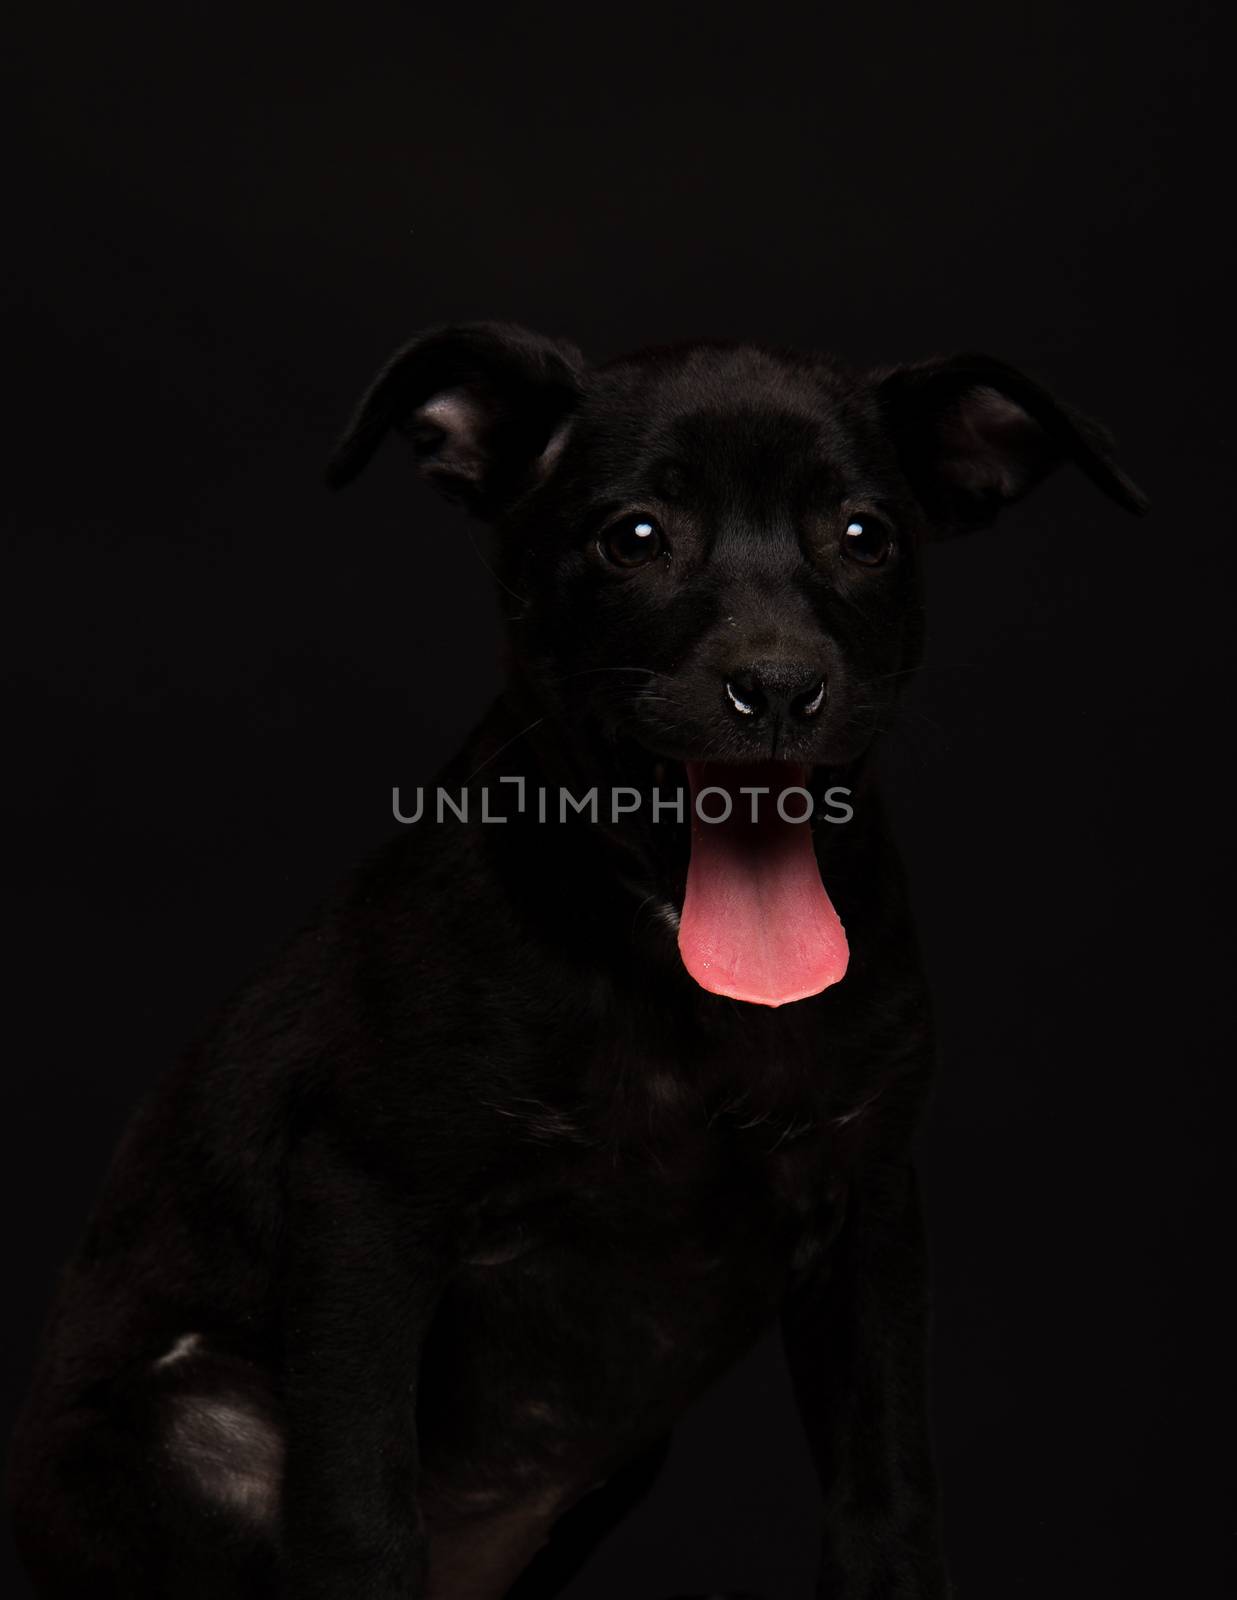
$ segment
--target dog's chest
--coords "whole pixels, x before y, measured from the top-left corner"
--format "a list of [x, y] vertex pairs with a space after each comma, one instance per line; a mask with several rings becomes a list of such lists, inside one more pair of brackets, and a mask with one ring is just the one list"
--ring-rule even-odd
[[592, 1280], [636, 1281], [665, 1272], [678, 1283], [720, 1271], [741, 1282], [750, 1259], [756, 1277], [793, 1254], [804, 1229], [818, 1220], [837, 1175], [838, 1131], [827, 1097], [795, 1057], [762, 1076], [740, 1056], [693, 1071], [651, 1053], [634, 1064], [605, 1062], [575, 1094], [514, 1095], [495, 1108], [504, 1119], [510, 1160], [478, 1202], [463, 1266], [479, 1282], [500, 1287], [513, 1279], [538, 1279], [552, 1289], [557, 1264], [578, 1257]]
[[763, 1106], [749, 1095], [672, 1110], [670, 1089], [654, 1086], [638, 1117], [610, 1118], [604, 1139], [595, 1123], [547, 1103], [527, 1106], [525, 1160], [479, 1206], [475, 1230], [435, 1325], [425, 1356], [422, 1427], [429, 1454], [449, 1478], [464, 1478], [495, 1462], [500, 1484], [513, 1476], [538, 1482], [593, 1469], [599, 1460], [665, 1430], [703, 1387], [734, 1362], [775, 1318], [789, 1273], [819, 1246], [829, 1213], [829, 1146], [809, 1107]]

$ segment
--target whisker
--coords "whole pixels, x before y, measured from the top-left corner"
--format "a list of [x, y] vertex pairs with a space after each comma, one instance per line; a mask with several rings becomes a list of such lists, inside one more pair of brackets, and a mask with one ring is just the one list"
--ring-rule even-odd
[[537, 727], [546, 720], [544, 716], [537, 719], [508, 740], [481, 763], [469, 776], [465, 781], [467, 785], [486, 767], [520, 739]]
[[522, 605], [527, 607], [531, 605], [531, 601], [510, 588], [489, 563], [477, 542], [470, 528], [467, 533], [469, 544], [477, 558], [489, 574], [499, 585], [503, 589]]

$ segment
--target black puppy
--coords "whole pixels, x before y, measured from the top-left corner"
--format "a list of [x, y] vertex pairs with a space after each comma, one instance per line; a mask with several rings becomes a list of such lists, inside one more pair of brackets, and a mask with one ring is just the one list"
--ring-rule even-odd
[[822, 1597], [937, 1597], [946, 1593], [924, 1405], [926, 1283], [910, 1143], [932, 1071], [929, 1013], [897, 867], [869, 779], [867, 753], [921, 647], [920, 544], [983, 524], [1067, 458], [1130, 511], [1145, 506], [1100, 430], [1004, 364], [974, 356], [861, 375], [814, 355], [718, 343], [664, 347], [590, 369], [573, 348], [507, 326], [436, 331], [405, 348], [377, 380], [331, 467], [337, 485], [353, 477], [393, 426], [409, 436], [421, 471], [499, 527], [494, 560], [511, 605], [509, 685], [421, 812], [148, 1099], [127, 1135], [82, 1246], [65, 1273], [13, 1462], [17, 1533], [39, 1595], [143, 1600], [284, 1595], [290, 1600], [535, 1600], [557, 1592], [655, 1476], [676, 1417], [778, 1317], [825, 1498]]

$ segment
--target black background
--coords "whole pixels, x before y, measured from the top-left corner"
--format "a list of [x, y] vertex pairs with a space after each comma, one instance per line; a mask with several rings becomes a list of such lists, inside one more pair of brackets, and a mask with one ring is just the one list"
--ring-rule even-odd
[[[180, 5], [42, 5], [7, 43], [23, 120], [6, 208], [17, 292], [4, 344], [14, 449], [4, 480], [14, 519], [5, 562], [8, 905], [17, 938], [4, 1017], [5, 1381], [21, 1392], [54, 1271], [72, 1244], [132, 1099], [351, 862], [391, 831], [389, 787], [427, 781], [495, 690], [495, 609], [470, 529], [419, 485], [393, 446], [353, 493], [333, 499], [318, 484], [329, 441], [376, 364], [406, 335], [443, 319], [502, 316], [575, 339], [595, 357], [664, 338], [710, 333], [816, 345], [873, 363], [971, 346], [1016, 362], [1111, 424], [1155, 511], [1136, 523], [1064, 472], [992, 533], [932, 553], [930, 658], [885, 760], [938, 1002], [945, 1070], [923, 1149], [937, 1281], [936, 1413], [959, 1596], [1221, 1595], [1233, 1541], [1232, 1414], [1226, 1405], [1231, 1040], [1227, 889], [1231, 525], [1228, 177], [1217, 153], [1232, 93], [1220, 51], [1220, 5], [757, 6], [563, 7]], [[725, 1584], [788, 1600], [810, 1593], [815, 1489], [771, 1344], [696, 1411], [657, 1493], [570, 1592], [574, 1600], [609, 1600]]]

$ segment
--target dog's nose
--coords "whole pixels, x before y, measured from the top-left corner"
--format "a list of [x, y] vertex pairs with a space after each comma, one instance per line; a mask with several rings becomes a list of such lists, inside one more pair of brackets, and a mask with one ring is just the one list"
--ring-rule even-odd
[[825, 699], [825, 680], [820, 668], [802, 662], [760, 661], [732, 671], [725, 680], [725, 692], [733, 713], [740, 719], [776, 718], [783, 721], [808, 721], [820, 711]]

